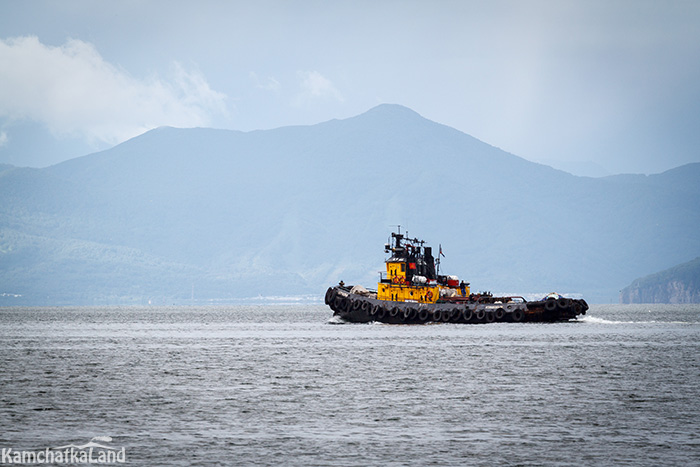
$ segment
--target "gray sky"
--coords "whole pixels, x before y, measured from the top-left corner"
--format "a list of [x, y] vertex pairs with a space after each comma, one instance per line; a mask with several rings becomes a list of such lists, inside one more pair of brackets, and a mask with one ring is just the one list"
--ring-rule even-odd
[[590, 162], [578, 171], [656, 173], [700, 159], [700, 1], [570, 1], [560, 0], [538, 1], [172, 1], [24, 1], [0, 0], [0, 162], [41, 167], [108, 147], [157, 126], [207, 126], [245, 131], [314, 123], [357, 115], [380, 103], [396, 103], [529, 160], [571, 169], [576, 162]]

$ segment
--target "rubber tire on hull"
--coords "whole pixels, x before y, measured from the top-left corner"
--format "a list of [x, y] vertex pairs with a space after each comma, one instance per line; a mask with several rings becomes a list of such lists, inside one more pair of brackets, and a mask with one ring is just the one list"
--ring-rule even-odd
[[484, 319], [486, 323], [492, 323], [494, 322], [496, 318], [495, 313], [494, 311], [487, 311], [485, 314], [485, 315]]
[[416, 318], [417, 314], [417, 310], [413, 308], [406, 308], [403, 313], [404, 319], [409, 320], [413, 320]]
[[472, 321], [471, 320], [473, 316], [473, 313], [471, 309], [467, 307], [462, 312], [462, 319], [466, 322]]
[[325, 295], [325, 299], [324, 300], [326, 305], [330, 305], [335, 297], [335, 289], [329, 287]]
[[442, 317], [442, 310], [438, 310], [440, 309], [433, 311], [433, 320], [437, 322], [441, 321]]
[[581, 314], [582, 308], [581, 304], [577, 302], [574, 302], [572, 305], [574, 315], [576, 315]]
[[511, 318], [513, 322], [522, 322], [524, 318], [524, 314], [523, 310], [519, 309], [515, 309], [511, 314]]
[[556, 300], [552, 298], [548, 298], [545, 302], [544, 308], [548, 311], [553, 311], [555, 310], [557, 306], [557, 302]]
[[426, 322], [427, 321], [429, 317], [429, 313], [428, 310], [424, 309], [423, 309], [418, 313], [418, 317], [419, 321], [424, 322]]

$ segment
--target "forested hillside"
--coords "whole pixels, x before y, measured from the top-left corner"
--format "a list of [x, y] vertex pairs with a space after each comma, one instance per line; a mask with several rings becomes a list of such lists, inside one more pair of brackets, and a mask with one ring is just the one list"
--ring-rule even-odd
[[442, 269], [471, 282], [473, 290], [520, 294], [558, 292], [582, 296], [591, 302], [616, 300], [620, 289], [641, 275], [664, 269], [700, 253], [700, 163], [652, 176], [578, 177], [524, 160], [453, 129], [425, 119], [408, 108], [384, 104], [354, 118], [313, 125], [244, 133], [224, 130], [159, 128], [107, 150], [44, 169], [0, 168], [0, 296], [1, 304], [110, 303], [160, 303], [217, 300], [274, 295], [319, 294], [339, 280], [373, 286], [383, 268], [383, 244], [396, 225], [444, 250]]
[[621, 291], [620, 298], [620, 303], [666, 303], [671, 304], [700, 303], [700, 257], [691, 261], [645, 277], [637, 279], [630, 285]]

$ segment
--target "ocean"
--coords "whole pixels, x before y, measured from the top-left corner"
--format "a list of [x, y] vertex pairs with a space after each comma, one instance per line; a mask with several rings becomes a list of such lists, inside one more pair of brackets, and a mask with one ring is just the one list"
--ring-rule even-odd
[[228, 465], [335, 466], [396, 465], [572, 465], [700, 465], [700, 305], [594, 305], [579, 322], [544, 324], [501, 323], [478, 325], [442, 324], [411, 326], [376, 324], [327, 325], [332, 312], [323, 305], [270, 306], [35, 308], [0, 308], [0, 441], [5, 463], [19, 452], [72, 446], [76, 449], [123, 450], [127, 464], [191, 466]]

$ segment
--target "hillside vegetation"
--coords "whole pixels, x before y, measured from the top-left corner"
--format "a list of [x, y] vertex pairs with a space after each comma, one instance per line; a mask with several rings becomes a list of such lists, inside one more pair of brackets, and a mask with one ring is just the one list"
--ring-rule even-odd
[[620, 303], [660, 303], [677, 304], [700, 303], [700, 257], [691, 261], [645, 277], [637, 279], [621, 291], [620, 298]]
[[400, 105], [382, 105], [356, 117], [313, 125], [244, 133], [226, 130], [158, 128], [108, 150], [43, 169], [4, 167], [0, 171], [0, 303], [172, 303], [191, 300], [221, 300], [272, 295], [323, 294], [327, 286], [340, 280], [372, 286], [383, 268], [383, 244], [396, 225], [444, 250], [442, 269], [472, 283], [472, 289], [515, 294], [558, 292], [582, 296], [591, 302], [616, 300], [621, 287], [641, 275], [664, 269], [700, 253], [700, 163], [653, 176], [577, 177], [509, 154], [454, 129], [433, 122]]

